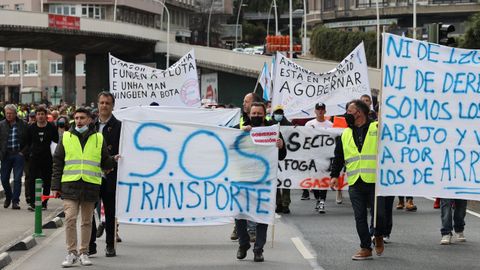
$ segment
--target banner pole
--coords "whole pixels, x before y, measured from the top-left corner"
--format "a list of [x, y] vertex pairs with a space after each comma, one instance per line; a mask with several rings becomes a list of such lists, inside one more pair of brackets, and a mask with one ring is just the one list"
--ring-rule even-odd
[[256, 84], [254, 89], [253, 93], [256, 93], [257, 88], [259, 83], [260, 77], [261, 77], [263, 72], [264, 67], [263, 65], [262, 70], [257, 78]]
[[[374, 213], [374, 222], [373, 227], [376, 228], [377, 226], [377, 220], [378, 204], [377, 200], [378, 192], [378, 179], [379, 171], [378, 154], [378, 150], [380, 145], [381, 131], [382, 126], [381, 124], [382, 120], [381, 115], [382, 105], [381, 107], [382, 98], [383, 86], [384, 85], [380, 84], [379, 94], [377, 100], [379, 109], [377, 117], [378, 121], [377, 138], [377, 156], [376, 154], [377, 173], [376, 171], [377, 176], [375, 188]], [[382, 35], [382, 45], [381, 70], [381, 79], [383, 82], [383, 76], [384, 50], [383, 50], [385, 43], [385, 39], [383, 36], [384, 32]]]

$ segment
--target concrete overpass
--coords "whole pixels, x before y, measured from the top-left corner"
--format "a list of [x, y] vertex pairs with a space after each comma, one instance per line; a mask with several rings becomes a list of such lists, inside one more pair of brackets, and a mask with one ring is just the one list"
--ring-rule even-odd
[[[154, 62], [157, 54], [165, 54], [166, 48], [167, 32], [156, 29], [128, 23], [80, 18], [78, 29], [60, 29], [49, 26], [49, 14], [41, 13], [7, 10], [0, 10], [0, 47], [10, 47], [53, 50], [63, 56], [63, 86], [66, 91], [65, 100], [70, 103], [75, 99], [75, 54], [86, 53], [86, 84], [88, 101], [94, 100], [98, 91], [102, 89], [108, 89], [108, 52], [112, 53], [126, 61], [139, 62]], [[214, 70], [252, 78], [256, 78], [264, 63], [272, 60], [269, 56], [239, 54], [228, 50], [171, 42], [170, 47], [170, 54], [172, 58], [179, 58], [194, 47], [198, 66]], [[295, 59], [298, 64], [316, 72], [325, 72], [334, 68], [337, 63], [329, 61], [318, 61]], [[380, 89], [380, 69], [369, 69], [371, 88]], [[171, 35], [169, 40], [174, 41], [175, 37]]]

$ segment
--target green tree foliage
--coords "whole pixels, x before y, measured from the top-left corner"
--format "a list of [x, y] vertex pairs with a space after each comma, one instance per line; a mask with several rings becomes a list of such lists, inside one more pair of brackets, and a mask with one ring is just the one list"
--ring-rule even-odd
[[242, 26], [243, 30], [243, 37], [245, 42], [247, 42], [251, 44], [260, 45], [264, 43], [265, 38], [266, 34], [266, 30], [264, 26], [260, 24], [259, 25], [250, 23], [244, 22]]
[[319, 58], [338, 62], [342, 60], [357, 46], [363, 41], [364, 42], [367, 61], [369, 66], [376, 66], [376, 33], [372, 32], [350, 32], [335, 30], [321, 26], [317, 26], [313, 31], [311, 39], [311, 50], [314, 55]]
[[472, 15], [469, 19], [467, 24], [467, 28], [463, 37], [459, 41], [459, 43], [460, 47], [464, 48], [473, 49], [480, 49], [480, 13], [479, 13]]

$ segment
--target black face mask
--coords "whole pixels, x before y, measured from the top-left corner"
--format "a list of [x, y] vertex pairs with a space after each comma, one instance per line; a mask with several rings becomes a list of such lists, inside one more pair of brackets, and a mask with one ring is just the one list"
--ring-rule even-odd
[[252, 126], [255, 127], [261, 126], [263, 123], [263, 117], [259, 116], [253, 116], [255, 117], [250, 117], [251, 123]]
[[353, 127], [355, 123], [355, 119], [353, 115], [351, 114], [347, 114], [349, 113], [345, 114], [345, 118], [346, 122], [349, 127]]

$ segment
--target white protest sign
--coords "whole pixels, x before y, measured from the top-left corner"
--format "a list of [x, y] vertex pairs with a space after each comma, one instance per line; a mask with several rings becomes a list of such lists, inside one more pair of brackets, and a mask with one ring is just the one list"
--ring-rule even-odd
[[272, 108], [281, 105], [285, 108], [284, 113], [288, 119], [301, 118], [310, 118], [315, 117], [314, 109], [316, 103], [321, 102], [326, 104], [326, 110], [332, 115], [336, 115], [345, 113], [345, 103], [353, 99], [360, 98], [363, 94], [371, 95], [368, 76], [368, 71], [363, 42], [355, 48], [336, 68], [328, 72], [318, 74], [304, 68], [291, 61], [280, 53], [276, 54], [275, 73], [273, 80]]
[[480, 68], [479, 51], [447, 47], [384, 33], [383, 60], [383, 87], [378, 159], [377, 184], [379, 195], [403, 195], [480, 200], [480, 132], [477, 127], [480, 114], [479, 94], [480, 90]]
[[113, 111], [113, 113], [118, 120], [122, 121], [126, 119], [141, 121], [147, 120], [164, 121], [175, 121], [200, 123], [208, 125], [215, 125], [232, 127], [239, 124], [241, 113], [240, 108], [224, 109], [211, 109], [203, 108], [181, 107], [157, 106], [135, 106]]
[[274, 125], [273, 126], [257, 127], [252, 128], [250, 132], [250, 136], [252, 140], [253, 143], [259, 145], [276, 145], [277, 140], [279, 137], [279, 130], [278, 132], [279, 127]]
[[[244, 218], [262, 223], [273, 224], [274, 218], [276, 168], [278, 160], [278, 148], [274, 146], [253, 145], [248, 133], [237, 129], [178, 122], [152, 122], [146, 121], [138, 122], [126, 120], [122, 122], [121, 148], [117, 184], [117, 195], [116, 214], [122, 222], [162, 224], [168, 219], [175, 219], [174, 225], [199, 225], [212, 224], [212, 220], [219, 218]], [[199, 217], [207, 222], [198, 221]]]
[[192, 50], [166, 70], [162, 70], [123, 61], [109, 54], [110, 92], [115, 96], [115, 109], [139, 105], [150, 105], [154, 103], [161, 105], [189, 107], [200, 107], [200, 94], [196, 64], [193, 50]]
[[[334, 128], [316, 128], [301, 126], [296, 127], [290, 126], [281, 126], [280, 130], [285, 141], [287, 152], [286, 158], [278, 163], [277, 188], [300, 189], [314, 189], [325, 190], [330, 189], [330, 165], [334, 155], [335, 143], [336, 137], [340, 136], [344, 129]], [[339, 179], [339, 188], [344, 190], [348, 188], [343, 172]]]

